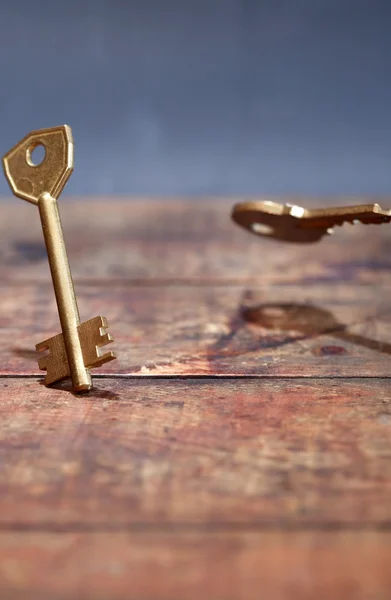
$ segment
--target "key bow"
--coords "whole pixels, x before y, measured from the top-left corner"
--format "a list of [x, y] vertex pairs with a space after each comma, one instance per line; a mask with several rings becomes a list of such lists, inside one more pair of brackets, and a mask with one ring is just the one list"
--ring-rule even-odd
[[[64, 125], [57, 127], [44, 129], [31, 132], [3, 156], [3, 165], [6, 178], [13, 192], [16, 196], [37, 205], [42, 193], [47, 193], [57, 199], [73, 171], [74, 158], [72, 133], [69, 126]], [[38, 146], [43, 146], [45, 157], [38, 163], [34, 164], [33, 153]]]

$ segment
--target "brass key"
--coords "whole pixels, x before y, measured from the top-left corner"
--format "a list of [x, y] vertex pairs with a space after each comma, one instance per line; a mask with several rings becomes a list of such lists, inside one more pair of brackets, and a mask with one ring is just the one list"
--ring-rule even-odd
[[241, 203], [234, 206], [232, 213], [232, 219], [239, 225], [256, 234], [282, 241], [304, 243], [316, 242], [324, 236], [333, 232], [333, 227], [347, 222], [352, 223], [360, 222], [366, 224], [379, 224], [391, 222], [391, 210], [384, 210], [377, 204], [360, 205], [343, 207], [332, 207], [321, 209], [306, 209], [299, 206], [287, 204], [281, 204], [271, 201], [254, 201]]
[[[65, 125], [58, 127], [33, 131], [25, 137], [2, 158], [5, 175], [14, 194], [19, 197], [38, 206], [62, 331], [63, 332], [38, 344], [35, 348], [40, 351], [50, 350], [48, 354], [38, 360], [39, 368], [46, 371], [45, 385], [49, 385], [70, 376], [75, 391], [88, 391], [92, 386], [90, 370], [116, 358], [113, 352], [100, 353], [100, 347], [113, 341], [112, 336], [106, 332], [107, 322], [105, 318], [99, 316], [81, 324], [74, 288], [64, 241], [57, 201], [73, 170], [73, 139], [70, 127]], [[46, 154], [39, 164], [34, 164], [33, 151], [38, 147], [42, 147]]]

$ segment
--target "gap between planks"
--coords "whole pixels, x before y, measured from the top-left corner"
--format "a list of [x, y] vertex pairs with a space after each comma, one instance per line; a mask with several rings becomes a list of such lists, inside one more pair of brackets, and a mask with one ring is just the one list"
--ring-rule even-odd
[[[213, 380], [217, 379], [222, 380], [256, 380], [263, 379], [268, 381], [277, 380], [293, 380], [297, 381], [320, 380], [336, 380], [340, 381], [359, 380], [374, 380], [385, 381], [391, 378], [391, 374], [386, 376], [354, 375], [355, 376], [337, 375], [282, 375], [248, 374], [193, 374], [189, 375], [173, 374], [160, 374], [156, 375], [150, 374], [141, 375], [137, 374], [98, 374], [92, 373], [93, 379], [108, 380], [122, 380], [139, 381], [148, 380], [153, 381], [160, 380], [178, 380], [182, 381], [197, 380]], [[0, 379], [24, 379], [42, 381], [45, 378], [35, 374], [0, 374]], [[56, 390], [56, 385], [52, 387]]]
[[37, 523], [25, 522], [0, 522], [0, 533], [14, 532], [19, 533], [100, 533], [167, 533], [178, 534], [201, 533], [205, 534], [228, 533], [259, 533], [263, 532], [280, 533], [317, 532], [391, 532], [391, 521], [382, 521], [378, 523], [348, 523], [339, 521], [331, 522], [306, 522], [294, 523], [287, 521], [272, 522], [264, 521], [232, 522], [201, 522], [197, 523], [159, 522], [140, 522], [136, 523], [122, 522], [95, 522], [57, 522]]

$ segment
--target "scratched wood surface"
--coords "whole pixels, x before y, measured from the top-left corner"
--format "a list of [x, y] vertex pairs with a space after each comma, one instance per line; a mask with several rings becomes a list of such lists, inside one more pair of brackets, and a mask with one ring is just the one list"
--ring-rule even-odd
[[[84, 397], [73, 396], [67, 383], [45, 389], [36, 362], [35, 344], [60, 331], [38, 219], [35, 208], [14, 200], [0, 204], [0, 576], [1, 599], [107, 599], [190, 600], [202, 597], [219, 600], [328, 598], [388, 599], [391, 587], [391, 228], [350, 226], [314, 246], [287, 246], [255, 238], [230, 223], [229, 212], [234, 199], [193, 201], [107, 200], [103, 202], [79, 200], [62, 204], [63, 223], [83, 320], [103, 313], [109, 320], [119, 358], [96, 372], [94, 390]], [[335, 205], [350, 201], [336, 198]]]

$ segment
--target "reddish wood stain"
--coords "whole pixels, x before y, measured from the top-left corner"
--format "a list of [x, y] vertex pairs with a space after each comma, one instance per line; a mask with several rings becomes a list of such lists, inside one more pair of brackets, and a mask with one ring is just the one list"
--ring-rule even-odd
[[346, 354], [347, 350], [344, 347], [335, 345], [326, 345], [328, 346], [324, 346], [318, 347], [313, 349], [313, 354], [319, 356], [328, 356], [341, 355]]
[[67, 382], [52, 389], [44, 387], [36, 365], [35, 344], [60, 330], [37, 214], [25, 228], [27, 206], [17, 202], [0, 205], [0, 599], [82, 600], [194, 600], [325, 599], [388, 600], [390, 591], [391, 527], [391, 320], [389, 260], [391, 244], [388, 227], [346, 228], [313, 247], [270, 244], [237, 228], [228, 219], [232, 200], [202, 202], [156, 201], [112, 202], [108, 212], [97, 202], [62, 203], [61, 209], [82, 319], [101, 313], [108, 317], [119, 358], [96, 372], [94, 390], [82, 398], [71, 395]]

